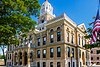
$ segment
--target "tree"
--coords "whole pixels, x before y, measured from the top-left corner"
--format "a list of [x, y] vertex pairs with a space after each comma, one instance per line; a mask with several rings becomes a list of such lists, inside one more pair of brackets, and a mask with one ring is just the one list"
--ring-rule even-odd
[[26, 36], [26, 34], [31, 30], [32, 32], [35, 28], [36, 23], [33, 19], [32, 21], [31, 15], [32, 16], [38, 17], [39, 15], [40, 6], [38, 2], [38, 0], [0, 0], [0, 45], [3, 46], [7, 45], [18, 44], [19, 42], [19, 38], [18, 40], [17, 35], [20, 35], [20, 32], [24, 34], [21, 36]]

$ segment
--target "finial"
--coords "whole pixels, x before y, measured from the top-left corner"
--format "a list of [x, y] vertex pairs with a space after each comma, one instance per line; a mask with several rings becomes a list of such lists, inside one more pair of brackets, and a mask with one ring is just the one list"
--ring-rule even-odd
[[44, 0], [47, 1], [49, 0]]
[[99, 1], [97, 13], [95, 20], [96, 21], [98, 19], [100, 19], [99, 13], [100, 1], [100, 0]]

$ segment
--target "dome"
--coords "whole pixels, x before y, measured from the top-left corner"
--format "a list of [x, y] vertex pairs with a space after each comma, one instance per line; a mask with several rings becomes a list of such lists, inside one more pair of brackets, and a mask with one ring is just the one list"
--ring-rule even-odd
[[53, 8], [50, 3], [46, 0], [42, 5], [41, 8], [41, 15], [47, 13], [53, 14]]

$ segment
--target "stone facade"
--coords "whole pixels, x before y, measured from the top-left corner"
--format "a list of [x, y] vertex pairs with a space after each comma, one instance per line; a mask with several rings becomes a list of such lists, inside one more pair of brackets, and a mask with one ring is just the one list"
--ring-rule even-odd
[[[21, 38], [19, 39], [23, 42], [16, 46], [12, 45], [8, 47], [7, 56], [7, 63], [8, 67], [10, 66], [8, 65], [13, 65], [15, 67], [89, 67], [90, 63], [90, 50], [88, 50], [83, 47], [85, 45], [83, 44], [89, 43], [89, 40], [87, 40], [83, 37], [88, 34], [84, 33], [85, 29], [86, 31], [85, 25], [83, 24], [78, 25], [69, 18], [65, 13], [57, 17], [53, 14], [53, 8], [49, 2], [47, 1], [46, 1], [42, 4], [41, 9], [41, 14], [38, 20], [38, 25], [34, 31], [30, 31], [29, 34], [29, 36], [25, 39], [26, 38]], [[9, 50], [10, 49], [12, 50]], [[12, 58], [9, 58], [10, 57]]]
[[91, 63], [93, 64], [100, 65], [100, 48], [92, 48], [91, 51]]

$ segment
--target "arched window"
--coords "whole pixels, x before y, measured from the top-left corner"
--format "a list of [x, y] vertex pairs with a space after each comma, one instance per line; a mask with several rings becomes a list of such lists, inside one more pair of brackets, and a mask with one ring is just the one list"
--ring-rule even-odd
[[69, 28], [67, 28], [67, 42], [69, 42]]
[[19, 65], [22, 65], [22, 52], [19, 52]]
[[27, 52], [24, 52], [24, 64], [26, 67], [28, 59], [27, 54]]
[[50, 67], [53, 67], [53, 62], [50, 62]]
[[71, 42], [73, 45], [74, 41], [74, 35], [72, 31], [71, 38]]
[[70, 57], [70, 47], [67, 48], [68, 53], [68, 57]]
[[50, 32], [50, 43], [53, 43], [54, 41], [53, 29], [51, 29]]
[[80, 46], [80, 33], [78, 36], [78, 43]]
[[57, 41], [61, 41], [61, 34], [60, 27], [58, 27], [57, 30]]
[[84, 40], [82, 35], [82, 47], [84, 44]]
[[32, 63], [33, 60], [33, 52], [31, 50], [30, 55], [30, 59]]
[[44, 49], [43, 52], [43, 58], [46, 58], [46, 49]]
[[15, 53], [15, 54], [14, 58], [15, 56], [14, 61], [14, 65], [17, 65], [17, 53]]
[[46, 45], [46, 36], [44, 36], [43, 39], [43, 45]]

